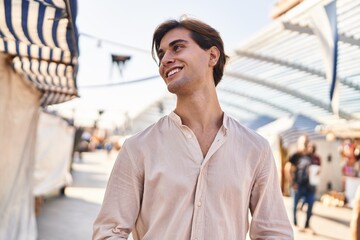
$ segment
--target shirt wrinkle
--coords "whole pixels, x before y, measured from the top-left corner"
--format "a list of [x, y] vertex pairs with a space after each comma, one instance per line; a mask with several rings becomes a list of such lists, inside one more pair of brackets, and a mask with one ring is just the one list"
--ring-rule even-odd
[[266, 165], [267, 164], [261, 164], [265, 159], [265, 152], [263, 149], [261, 152], [261, 157], [259, 158], [263, 161], [258, 161], [257, 165], [260, 165], [260, 167], [257, 166], [256, 169], [257, 169], [256, 174], [255, 178], [254, 176], [254, 180], [255, 180], [261, 177], [263, 171]]

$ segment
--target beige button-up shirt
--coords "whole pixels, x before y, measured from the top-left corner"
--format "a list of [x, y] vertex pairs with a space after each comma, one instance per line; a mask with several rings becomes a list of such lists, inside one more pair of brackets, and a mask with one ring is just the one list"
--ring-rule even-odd
[[[151, 240], [245, 240], [249, 227], [251, 239], [292, 239], [292, 229], [284, 206], [274, 159], [267, 141], [260, 136], [224, 114], [223, 124], [204, 159], [198, 142], [191, 129], [182, 124], [180, 117], [173, 112], [142, 132], [126, 140], [119, 154], [111, 174], [101, 210], [94, 224], [93, 239], [126, 239], [131, 231], [134, 239]], [[249, 209], [252, 217], [249, 225]]]

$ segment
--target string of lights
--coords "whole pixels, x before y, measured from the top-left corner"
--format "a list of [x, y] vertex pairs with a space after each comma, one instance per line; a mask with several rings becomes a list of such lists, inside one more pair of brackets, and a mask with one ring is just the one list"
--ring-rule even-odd
[[148, 50], [136, 47], [121, 43], [111, 40], [98, 37], [95, 36], [87, 33], [79, 33], [80, 38], [82, 36], [93, 39], [97, 40], [98, 44], [98, 45], [100, 48], [103, 42], [104, 44], [104, 42], [109, 44], [118, 46], [133, 50], [141, 52], [148, 54], [151, 52]]
[[[129, 49], [148, 54], [152, 53], [148, 50], [132, 46], [107, 39], [98, 37], [87, 33], [79, 33], [79, 37], [80, 36], [97, 40], [97, 47], [101, 47], [103, 43], [114, 45], [125, 48]], [[132, 84], [146, 81], [158, 78], [159, 74], [154, 76], [146, 77], [134, 80], [124, 81], [113, 83], [101, 84], [91, 85], [77, 86], [81, 89], [98, 88], [105, 87], [109, 87], [123, 85]], [[122, 65], [128, 60], [130, 60], [131, 56], [127, 56], [115, 55], [113, 53], [112, 58], [113, 63], [116, 62], [119, 66], [120, 68], [120, 63], [121, 61]]]
[[132, 84], [146, 81], [154, 79], [159, 78], [159, 75], [155, 75], [153, 76], [147, 77], [134, 80], [132, 80], [120, 82], [106, 84], [88, 85], [83, 86], [79, 86], [79, 88], [94, 88], [105, 87], [109, 87], [123, 85]]

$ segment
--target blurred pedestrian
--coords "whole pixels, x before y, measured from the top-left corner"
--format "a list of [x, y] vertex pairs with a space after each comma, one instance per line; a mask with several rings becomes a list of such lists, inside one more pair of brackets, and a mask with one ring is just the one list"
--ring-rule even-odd
[[104, 147], [107, 153], [107, 156], [110, 157], [111, 151], [113, 149], [113, 145], [111, 141], [109, 141], [109, 140], [105, 142]]
[[305, 225], [304, 227], [305, 229], [310, 227], [310, 219], [312, 215], [312, 210], [315, 199], [315, 187], [310, 184], [310, 178], [309, 174], [310, 168], [312, 161], [308, 153], [308, 145], [309, 141], [307, 135], [302, 135], [298, 138], [297, 145], [297, 152], [292, 155], [289, 160], [292, 165], [291, 171], [292, 179], [292, 185], [294, 198], [293, 209], [293, 222], [296, 227], [298, 225], [297, 220], [297, 211], [298, 205], [301, 199], [304, 199], [304, 201], [307, 205], [307, 209]]
[[[167, 85], [168, 90], [177, 96], [176, 109], [142, 132], [126, 140], [119, 154], [110, 178], [101, 210], [95, 222], [93, 239], [127, 239], [131, 231], [135, 239], [169, 239], [173, 240], [198, 239], [236, 239], [245, 240], [249, 227], [251, 239], [292, 239], [292, 231], [283, 202], [276, 165], [268, 142], [258, 134], [244, 127], [223, 112], [219, 103], [215, 87], [221, 79], [227, 57], [224, 52], [223, 42], [218, 32], [206, 23], [190, 18], [178, 20], [169, 20], [161, 24], [156, 30], [153, 36], [153, 57], [159, 59], [159, 73]], [[249, 225], [248, 209], [253, 217]]]

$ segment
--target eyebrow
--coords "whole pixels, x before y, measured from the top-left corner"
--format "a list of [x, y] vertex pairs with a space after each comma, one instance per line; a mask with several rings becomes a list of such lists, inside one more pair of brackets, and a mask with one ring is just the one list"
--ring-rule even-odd
[[[189, 41], [182, 39], [177, 39], [175, 40], [171, 42], [170, 42], [168, 46], [171, 47], [177, 44], [178, 43], [188, 43]], [[164, 52], [160, 47], [158, 50], [158, 55], [163, 52]]]
[[187, 43], [188, 43], [188, 41], [183, 39], [178, 39], [176, 40], [175, 40], [169, 43], [170, 48], [171, 47], [178, 43], [182, 42]]

